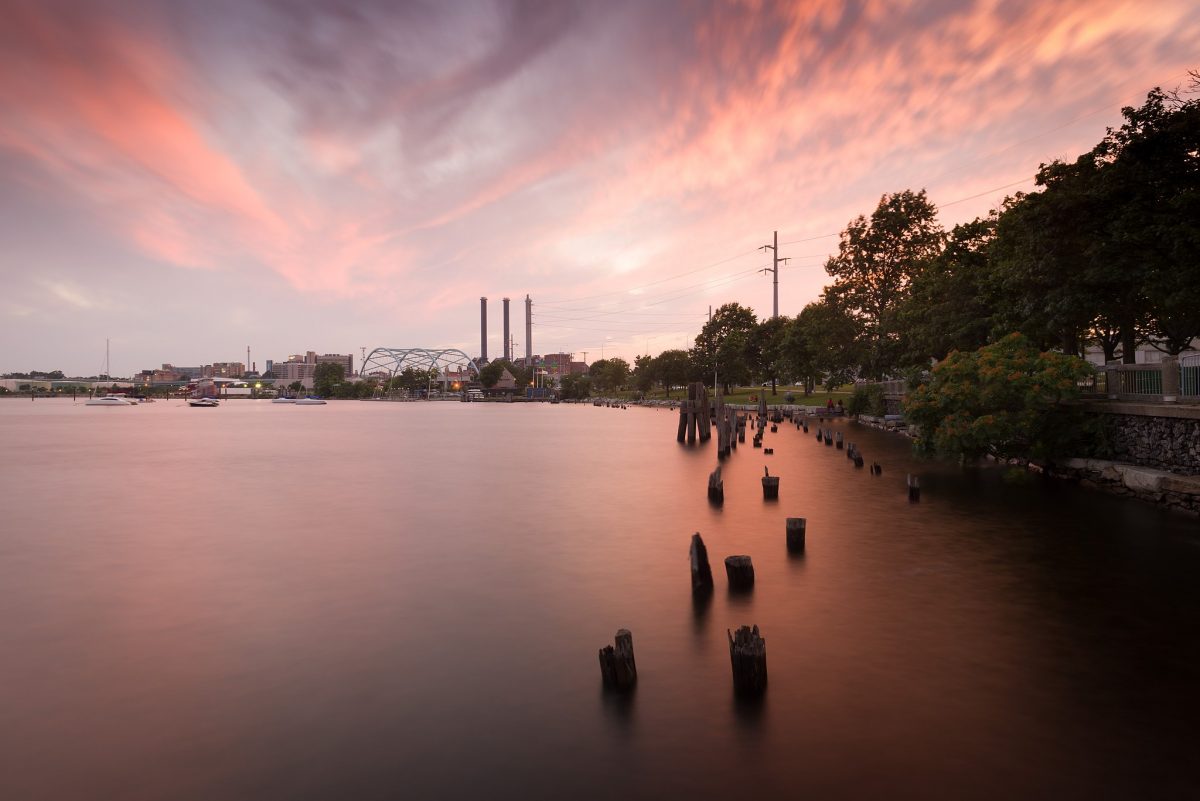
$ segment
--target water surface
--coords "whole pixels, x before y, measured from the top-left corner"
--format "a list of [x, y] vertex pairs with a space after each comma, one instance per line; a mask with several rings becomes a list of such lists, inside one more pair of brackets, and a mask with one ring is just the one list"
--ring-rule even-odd
[[[715, 445], [679, 446], [670, 412], [560, 405], [334, 403], [306, 408], [236, 400], [210, 411], [166, 401], [131, 409], [0, 401], [5, 461], [0, 484], [0, 797], [13, 799], [664, 798], [1196, 797], [1195, 722], [1200, 714], [1200, 542], [1196, 520], [1054, 482], [1008, 485], [993, 471], [911, 463], [904, 438], [838, 423], [884, 473], [878, 478], [788, 425], [765, 437], [773, 457], [743, 444], [725, 464], [726, 505], [716, 510], [704, 501]], [[770, 686], [761, 704], [733, 697], [725, 629], [755, 623], [767, 639]], [[602, 692], [596, 653], [621, 626], [632, 629], [640, 681], [631, 698]], [[713, 561], [718, 590], [707, 604], [692, 602], [686, 553], [691, 533], [701, 531]], [[751, 554], [758, 580], [751, 595], [727, 594], [721, 558]], [[786, 516], [808, 518], [808, 552], [789, 558], [783, 535]], [[761, 500], [762, 466], [782, 477], [779, 503]], [[923, 501], [907, 503], [903, 475], [914, 468], [922, 475]]]

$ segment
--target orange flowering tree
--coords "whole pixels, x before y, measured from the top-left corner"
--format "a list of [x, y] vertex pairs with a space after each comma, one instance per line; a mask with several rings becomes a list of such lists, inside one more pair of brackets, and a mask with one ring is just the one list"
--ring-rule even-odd
[[1040, 352], [1028, 339], [1016, 332], [974, 352], [953, 352], [933, 369], [932, 379], [909, 394], [904, 406], [906, 420], [918, 430], [917, 451], [970, 459], [988, 455], [1001, 459], [1014, 457], [1051, 458], [1077, 446], [1079, 440], [1088, 434], [1088, 426], [1079, 409], [1063, 405], [1079, 396], [1078, 382], [1092, 373], [1093, 368], [1082, 359], [1054, 352]]

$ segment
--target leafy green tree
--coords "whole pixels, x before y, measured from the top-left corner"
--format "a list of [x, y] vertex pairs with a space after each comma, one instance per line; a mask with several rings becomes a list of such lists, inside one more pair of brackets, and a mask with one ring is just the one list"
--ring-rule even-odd
[[615, 358], [597, 360], [589, 366], [588, 371], [592, 388], [599, 392], [610, 392], [620, 390], [629, 379], [631, 373], [629, 364], [623, 359]]
[[910, 393], [904, 404], [905, 418], [918, 429], [918, 451], [970, 459], [988, 455], [1001, 459], [1014, 457], [1051, 458], [1069, 451], [1086, 431], [1079, 410], [1061, 405], [1078, 397], [1078, 381], [1092, 374], [1092, 368], [1083, 359], [1055, 352], [1042, 352], [1025, 336], [1015, 333], [973, 352], [954, 352], [934, 367], [931, 380]]
[[303, 391], [304, 387], [303, 383], [298, 380], [292, 382], [288, 385], [288, 389], [294, 393], [298, 393]]
[[658, 379], [656, 366], [652, 357], [647, 354], [634, 357], [633, 383], [640, 393], [649, 392]]
[[750, 378], [745, 358], [745, 352], [757, 322], [756, 316], [752, 310], [737, 303], [728, 303], [719, 307], [705, 324], [696, 338], [692, 352], [692, 363], [707, 383], [711, 378], [715, 369], [727, 395], [731, 385], [747, 382]]
[[826, 262], [825, 269], [835, 281], [825, 289], [824, 298], [847, 313], [859, 325], [864, 343], [861, 372], [869, 377], [882, 378], [899, 363], [899, 345], [895, 312], [908, 293], [910, 284], [924, 265], [941, 250], [944, 234], [936, 218], [937, 211], [923, 190], [917, 193], [906, 190], [890, 195], [884, 195], [870, 218], [860, 215], [842, 232], [838, 252]]
[[672, 388], [684, 386], [689, 380], [692, 370], [692, 364], [687, 352], [679, 349], [672, 349], [661, 352], [654, 360], [655, 372], [658, 379], [663, 385], [669, 399]]
[[317, 364], [314, 371], [314, 389], [317, 395], [322, 396], [332, 395], [334, 386], [343, 382], [345, 378], [344, 368], [340, 364], [329, 362]]
[[785, 328], [780, 357], [788, 372], [804, 383], [806, 395], [811, 394], [818, 382], [824, 382], [829, 390], [849, 381], [853, 376], [855, 368], [861, 361], [861, 344], [858, 338], [859, 325], [846, 311], [827, 301], [823, 300], [806, 306], [792, 323]]
[[777, 395], [777, 381], [780, 374], [787, 372], [787, 365], [783, 358], [783, 347], [789, 321], [786, 317], [764, 319], [758, 323], [750, 333], [744, 350], [746, 362], [754, 383], [769, 380], [772, 386], [772, 395]]
[[998, 216], [994, 214], [955, 227], [948, 236], [945, 248], [930, 260], [912, 280], [908, 296], [897, 307], [896, 319], [903, 346], [902, 363], [928, 366], [932, 359], [943, 359], [951, 350], [974, 350], [989, 342], [992, 314], [995, 304], [991, 291], [989, 249], [995, 234]]
[[576, 375], [565, 375], [561, 377], [560, 388], [560, 396], [564, 399], [585, 399], [590, 396], [590, 380], [588, 376]]
[[479, 380], [482, 386], [487, 389], [492, 389], [500, 380], [503, 374], [505, 367], [505, 363], [501, 360], [497, 360], [490, 362], [480, 370]]

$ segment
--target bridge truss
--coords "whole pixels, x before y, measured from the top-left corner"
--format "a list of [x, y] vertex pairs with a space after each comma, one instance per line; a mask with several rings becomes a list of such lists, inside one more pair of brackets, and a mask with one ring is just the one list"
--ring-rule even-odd
[[440, 376], [447, 377], [450, 373], [459, 376], [466, 372], [478, 378], [480, 371], [474, 360], [458, 349], [392, 348], [375, 348], [366, 357], [359, 371], [364, 376], [383, 374], [390, 379], [407, 368], [422, 370], [436, 368]]

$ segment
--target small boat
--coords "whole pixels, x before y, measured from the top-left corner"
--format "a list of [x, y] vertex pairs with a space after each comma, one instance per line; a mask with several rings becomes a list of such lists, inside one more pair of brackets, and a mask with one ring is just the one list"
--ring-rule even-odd
[[328, 402], [322, 398], [309, 396], [304, 398], [299, 398], [294, 401], [296, 405], [324, 405]]
[[297, 402], [297, 399], [292, 397], [277, 397], [271, 400], [272, 403], [293, 404]]
[[84, 404], [88, 406], [110, 406], [114, 407], [123, 406], [136, 406], [136, 403], [130, 401], [121, 396], [111, 395], [102, 396], [89, 398]]
[[219, 406], [218, 400], [214, 398], [209, 398], [194, 398], [188, 400], [188, 405], [194, 407], [208, 408], [209, 407], [215, 407]]

